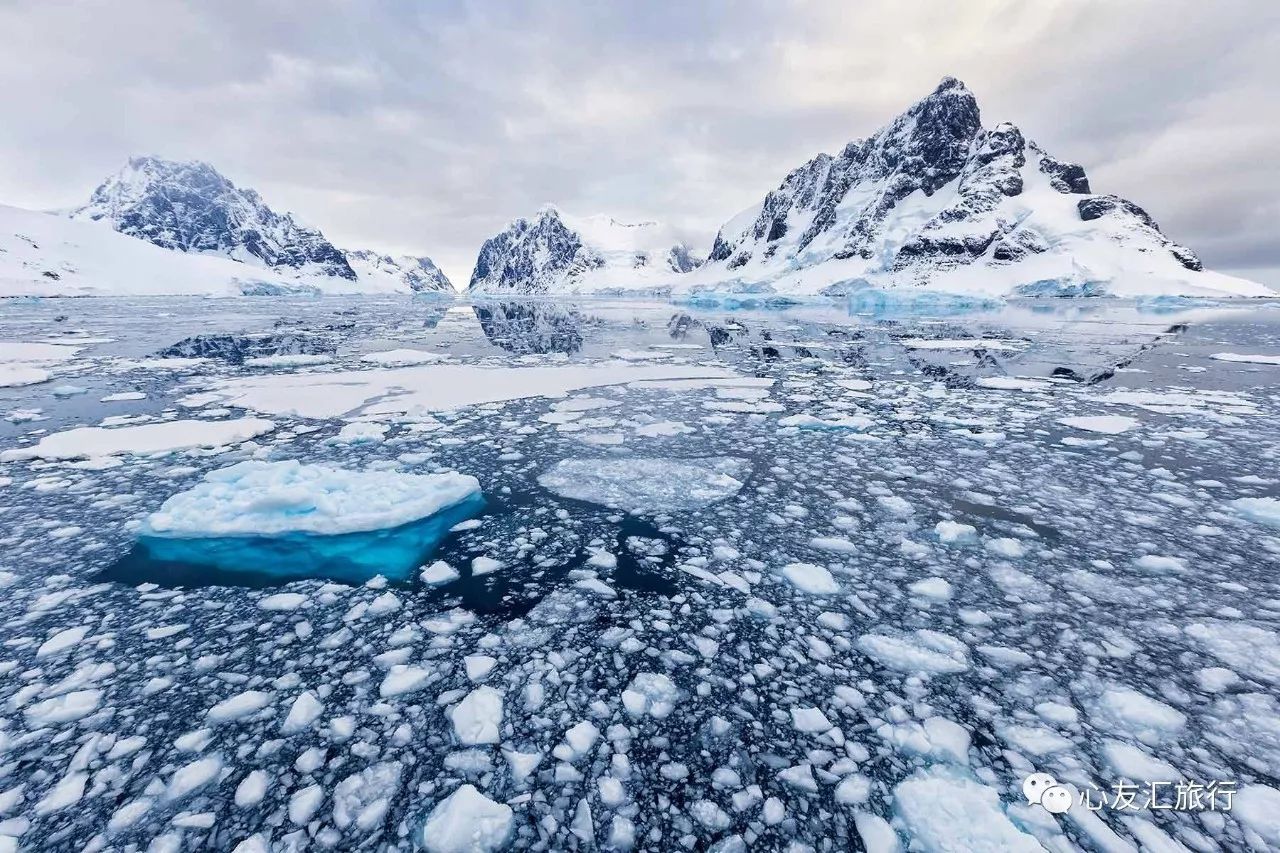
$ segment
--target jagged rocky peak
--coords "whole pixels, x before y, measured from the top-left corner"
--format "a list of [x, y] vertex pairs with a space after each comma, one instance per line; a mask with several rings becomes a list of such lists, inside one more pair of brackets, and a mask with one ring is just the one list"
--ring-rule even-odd
[[106, 222], [120, 232], [172, 250], [224, 256], [241, 262], [288, 272], [357, 279], [344, 253], [329, 242], [320, 231], [298, 224], [291, 215], [275, 213], [254, 190], [237, 186], [207, 163], [197, 161], [179, 162], [149, 156], [135, 157], [94, 191], [88, 204], [71, 212], [71, 218]]
[[414, 293], [434, 293], [453, 294], [455, 289], [446, 275], [430, 258], [410, 255], [394, 256], [369, 250], [350, 250], [344, 253], [348, 261], [361, 279], [384, 276], [394, 279]]
[[655, 221], [628, 223], [606, 216], [573, 217], [550, 205], [544, 205], [532, 219], [519, 218], [482, 245], [468, 290], [484, 292], [551, 293], [565, 291], [656, 290], [669, 289], [674, 278], [695, 268], [699, 262], [671, 228]]
[[1136, 204], [1113, 196], [1095, 195], [1082, 166], [1054, 158], [1007, 121], [984, 129], [976, 97], [962, 82], [950, 77], [872, 136], [848, 143], [837, 155], [821, 154], [791, 173], [757, 205], [739, 214], [719, 229], [706, 264], [690, 278], [696, 288], [831, 292], [866, 286], [954, 288], [992, 293], [1168, 292], [1165, 282], [1191, 281], [1191, 287], [1245, 292], [1253, 284], [1221, 276], [1186, 279], [1186, 273], [1202, 271], [1196, 254], [1166, 237], [1151, 217]]

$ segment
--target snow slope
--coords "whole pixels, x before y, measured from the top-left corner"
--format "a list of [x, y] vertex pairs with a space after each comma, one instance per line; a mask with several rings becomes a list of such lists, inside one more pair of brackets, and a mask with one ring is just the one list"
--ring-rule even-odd
[[696, 266], [696, 261], [671, 227], [655, 222], [624, 223], [607, 216], [572, 217], [547, 204], [533, 220], [518, 219], [482, 245], [468, 290], [473, 293], [541, 294], [588, 292], [638, 292], [668, 290], [680, 275]]
[[345, 252], [345, 257], [357, 276], [358, 281], [380, 291], [387, 290], [406, 291], [416, 293], [440, 293], [448, 295], [455, 293], [455, 288], [441, 269], [428, 257], [402, 256], [391, 256], [368, 250], [350, 250]]
[[1081, 166], [1057, 160], [1026, 139], [1012, 123], [983, 129], [976, 99], [962, 82], [946, 77], [936, 90], [868, 139], [851, 142], [836, 156], [822, 154], [793, 172], [760, 203], [736, 215], [720, 229], [707, 263], [681, 282], [681, 288], [696, 291], [839, 293], [861, 288], [919, 289], [993, 296], [1026, 295], [1097, 295], [1142, 296], [1163, 294], [1253, 296], [1274, 295], [1260, 284], [1202, 270], [1196, 254], [1168, 239], [1141, 207], [1115, 196], [1094, 194]]
[[190, 255], [174, 252], [116, 232], [95, 223], [75, 221], [56, 215], [0, 205], [0, 296], [36, 296], [157, 295], [182, 294], [234, 295], [259, 292], [327, 292], [352, 289], [353, 281], [327, 276], [302, 281], [278, 272], [211, 255]]
[[306, 276], [333, 276], [355, 281], [356, 275], [344, 255], [317, 230], [297, 223], [291, 214], [280, 214], [269, 208], [255, 190], [238, 187], [210, 165], [199, 161], [179, 162], [145, 156], [131, 158], [120, 171], [106, 179], [93, 193], [89, 203], [69, 213], [73, 219], [102, 222], [117, 231], [175, 251], [222, 256], [253, 265]]

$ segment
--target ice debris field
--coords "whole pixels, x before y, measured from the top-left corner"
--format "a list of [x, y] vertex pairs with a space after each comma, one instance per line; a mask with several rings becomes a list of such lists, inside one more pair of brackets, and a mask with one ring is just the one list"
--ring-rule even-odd
[[[394, 300], [111, 300], [10, 303], [0, 321], [0, 576], [5, 610], [0, 651], [0, 851], [627, 850], [1207, 851], [1280, 849], [1280, 310], [1172, 303], [847, 309], [543, 303], [451, 306]], [[1231, 810], [1041, 808], [1021, 796], [1027, 775], [1046, 772], [1073, 793], [1123, 782], [1233, 781], [1239, 789]]]

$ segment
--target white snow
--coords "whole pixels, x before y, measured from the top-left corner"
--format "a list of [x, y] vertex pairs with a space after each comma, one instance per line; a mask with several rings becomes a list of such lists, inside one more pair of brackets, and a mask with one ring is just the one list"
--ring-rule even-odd
[[421, 840], [425, 849], [431, 853], [492, 853], [505, 847], [510, 839], [514, 828], [513, 810], [509, 806], [491, 800], [470, 784], [463, 784], [432, 808], [422, 828]]
[[81, 427], [45, 436], [35, 445], [9, 449], [0, 454], [0, 461], [37, 459], [60, 460], [93, 458], [121, 454], [146, 455], [164, 453], [195, 447], [215, 447], [239, 443], [272, 431], [276, 425], [273, 421], [256, 418], [246, 418], [235, 420], [185, 420], [111, 428]]
[[151, 535], [175, 537], [279, 535], [290, 531], [329, 535], [391, 528], [430, 516], [479, 493], [479, 483], [474, 477], [453, 472], [419, 475], [387, 471], [358, 472], [319, 465], [305, 465], [295, 460], [270, 462], [245, 461], [207, 474], [199, 485], [171, 497], [144, 521], [143, 531]]
[[446, 562], [437, 560], [420, 571], [420, 577], [423, 582], [432, 586], [444, 585], [453, 581], [460, 577], [460, 573]]
[[313, 692], [308, 690], [298, 695], [291, 707], [281, 727], [281, 734], [290, 735], [309, 729], [319, 718], [323, 712], [324, 706]]

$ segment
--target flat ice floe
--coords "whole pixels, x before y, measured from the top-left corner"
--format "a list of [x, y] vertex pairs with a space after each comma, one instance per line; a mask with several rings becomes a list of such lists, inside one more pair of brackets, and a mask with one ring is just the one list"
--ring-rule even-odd
[[277, 426], [273, 421], [257, 418], [244, 418], [232, 420], [186, 420], [110, 428], [96, 427], [81, 427], [46, 436], [33, 446], [10, 449], [0, 454], [0, 461], [35, 459], [60, 460], [93, 458], [123, 454], [143, 455], [169, 452], [196, 447], [215, 447], [243, 442], [269, 432]]
[[1141, 422], [1134, 418], [1125, 416], [1073, 416], [1059, 419], [1059, 423], [1066, 426], [1085, 431], [1106, 434], [1119, 434], [1140, 426]]
[[1247, 354], [1243, 354], [1228, 352], [1220, 352], [1212, 355], [1211, 358], [1222, 361], [1241, 363], [1251, 363], [1273, 365], [1280, 365], [1280, 355]]
[[354, 415], [400, 414], [448, 411], [473, 405], [537, 397], [561, 397], [580, 389], [651, 380], [733, 378], [736, 372], [722, 368], [679, 365], [610, 364], [521, 367], [490, 367], [475, 365], [435, 364], [413, 367], [300, 375], [281, 374], [215, 381], [205, 401], [270, 414], [289, 414], [311, 418], [330, 418]]
[[751, 467], [745, 460], [729, 457], [710, 457], [683, 459], [630, 457], [615, 459], [565, 459], [537, 478], [539, 485], [563, 497], [586, 501], [621, 510], [643, 514], [679, 512], [699, 509], [731, 496], [741, 489]]

